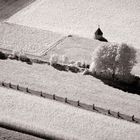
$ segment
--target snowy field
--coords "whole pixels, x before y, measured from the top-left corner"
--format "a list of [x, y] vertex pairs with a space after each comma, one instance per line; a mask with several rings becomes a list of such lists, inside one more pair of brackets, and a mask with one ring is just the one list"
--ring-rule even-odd
[[85, 62], [89, 64], [91, 63], [92, 59], [91, 60], [92, 56], [93, 51], [94, 53], [95, 48], [101, 45], [106, 44], [106, 42], [104, 43], [97, 40], [85, 38], [80, 37], [76, 36], [74, 36], [66, 38], [63, 42], [59, 44], [55, 47], [49, 51], [48, 52], [46, 56], [44, 57], [48, 59], [49, 59], [52, 54], [58, 54], [60, 56], [64, 55], [68, 57], [70, 61], [76, 61], [74, 62], [78, 61]]
[[104, 33], [104, 35], [109, 41], [114, 42], [126, 42], [131, 44], [138, 49], [140, 45], [139, 35], [140, 37], [140, 1], [138, 0], [102, 0], [103, 1], [95, 0], [75, 0], [69, 0], [71, 1], [63, 0], [37, 0], [27, 7], [17, 13], [11, 17], [8, 21], [9, 22], [35, 27], [62, 33], [66, 34], [70, 33], [73, 34], [77, 34], [81, 36], [92, 38], [96, 29], [97, 29], [99, 23]]
[[92, 139], [104, 140], [108, 139], [109, 140], [120, 140], [124, 139], [131, 140], [139, 140], [140, 136], [140, 125], [125, 121], [117, 119], [96, 113], [90, 112], [77, 108], [67, 105], [53, 101], [48, 99], [44, 99], [37, 97], [29, 95], [24, 94], [13, 90], [2, 88], [0, 86], [0, 121], [15, 125], [20, 127], [39, 132], [49, 135], [53, 135], [58, 136], [65, 139], [73, 139], [75, 138], [81, 140], [94, 140]]
[[62, 35], [49, 31], [39, 30], [34, 28], [24, 27], [26, 26], [21, 26], [13, 24], [5, 23], [0, 23], [0, 48], [4, 48], [12, 50], [16, 50], [20, 52], [21, 50], [24, 52], [36, 55], [39, 55], [46, 50], [53, 44], [62, 38]]
[[38, 64], [28, 65], [25, 63], [20, 62], [11, 60], [1, 60], [0, 63], [1, 70], [0, 73], [0, 81], [10, 82], [14, 84], [19, 84], [19, 85], [40, 91], [43, 91], [50, 94], [55, 94], [61, 97], [66, 97], [75, 101], [79, 100], [84, 103], [89, 104], [93, 104], [93, 103], [98, 106], [106, 109], [110, 109], [117, 112], [118, 111], [124, 114], [131, 115], [135, 115], [136, 117], [140, 117], [140, 96], [138, 95], [127, 93], [104, 84], [103, 82], [91, 76], [85, 76], [81, 74], [76, 74], [69, 72], [67, 72], [59, 71], [50, 66], [46, 64]]

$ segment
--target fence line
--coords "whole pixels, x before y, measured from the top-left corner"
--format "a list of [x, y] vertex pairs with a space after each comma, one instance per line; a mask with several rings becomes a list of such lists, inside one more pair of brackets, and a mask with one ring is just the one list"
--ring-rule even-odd
[[99, 107], [94, 104], [91, 105], [83, 103], [82, 102], [78, 100], [78, 101], [71, 100], [66, 97], [66, 98], [58, 96], [54, 94], [53, 95], [51, 94], [46, 93], [41, 91], [37, 91], [29, 88], [27, 87], [23, 87], [19, 85], [15, 85], [11, 83], [7, 83], [3, 81], [1, 83], [0, 81], [0, 86], [16, 90], [24, 92], [28, 94], [39, 96], [39, 97], [51, 99], [57, 101], [71, 105], [77, 107], [90, 111], [99, 113], [110, 116], [121, 119], [136, 123], [140, 124], [140, 118], [136, 118], [133, 114], [132, 116], [123, 114], [122, 113], [113, 111], [109, 109], [109, 110]]

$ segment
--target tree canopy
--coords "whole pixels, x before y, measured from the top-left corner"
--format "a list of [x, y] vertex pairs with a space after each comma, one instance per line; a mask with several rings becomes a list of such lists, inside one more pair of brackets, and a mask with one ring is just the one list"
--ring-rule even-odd
[[117, 75], [122, 75], [124, 76], [130, 74], [131, 71], [133, 67], [136, 63], [136, 50], [132, 47], [124, 43], [120, 44], [106, 44], [101, 46], [97, 48], [96, 49], [93, 53], [92, 58], [92, 64], [90, 66], [90, 71], [95, 71], [99, 73], [101, 72], [108, 73], [112, 74], [113, 77]]

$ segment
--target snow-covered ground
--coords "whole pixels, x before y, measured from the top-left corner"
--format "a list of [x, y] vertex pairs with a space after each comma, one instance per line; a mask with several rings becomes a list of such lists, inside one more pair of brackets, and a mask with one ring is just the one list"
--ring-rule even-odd
[[87, 111], [54, 101], [47, 99], [40, 98], [35, 96], [28, 95], [12, 90], [0, 87], [0, 121], [8, 123], [12, 125], [16, 126], [39, 132], [44, 133], [48, 135], [53, 135], [58, 136], [65, 139], [71, 139], [75, 138], [81, 140], [94, 140], [92, 139], [101, 140], [120, 140], [124, 139], [131, 140], [139, 140], [140, 136], [140, 125], [103, 115]]
[[62, 35], [52, 32], [49, 31], [39, 30], [35, 28], [31, 28], [23, 26], [16, 25], [14, 24], [4, 23], [0, 23], [0, 48], [4, 48], [12, 50], [21, 51], [36, 55], [40, 55], [46, 50], [53, 44], [62, 38]]
[[71, 1], [65, 0], [35, 0], [37, 1], [20, 11], [9, 19], [8, 22], [10, 22], [25, 25], [44, 29], [62, 33], [66, 34], [70, 33], [75, 34], [86, 37], [92, 38], [96, 29], [97, 29], [99, 23], [104, 33], [104, 35], [109, 41], [114, 42], [126, 42], [131, 44], [135, 47], [139, 48], [140, 44], [139, 35], [140, 37], [140, 1], [138, 0], [82, 0], [69, 0]]
[[85, 62], [89, 64], [92, 62], [92, 56], [93, 52], [95, 49], [97, 47], [101, 45], [106, 44], [106, 42], [101, 42], [97, 40], [85, 38], [76, 36], [71, 36], [73, 37], [68, 37], [52, 49], [46, 53], [48, 54], [44, 56], [46, 57], [45, 58], [49, 59], [52, 54], [58, 54], [60, 56], [64, 55], [68, 57], [70, 61], [76, 61], [74, 62], [78, 61]]
[[18, 61], [8, 60], [2, 61], [1, 59], [0, 64], [1, 69], [0, 74], [0, 81], [10, 82], [14, 84], [18, 84], [24, 87], [28, 87], [39, 91], [43, 91], [50, 94], [55, 94], [61, 97], [66, 97], [73, 100], [77, 101], [78, 100], [87, 104], [91, 104], [92, 105], [93, 103], [98, 106], [103, 108], [112, 110], [117, 112], [118, 111], [124, 114], [131, 115], [135, 115], [136, 117], [140, 117], [140, 96], [138, 95], [128, 93], [109, 86], [104, 84], [102, 81], [91, 76], [87, 76], [80, 74], [76, 74], [69, 72], [59, 71], [50, 66], [46, 64], [38, 64], [28, 65], [24, 63]]

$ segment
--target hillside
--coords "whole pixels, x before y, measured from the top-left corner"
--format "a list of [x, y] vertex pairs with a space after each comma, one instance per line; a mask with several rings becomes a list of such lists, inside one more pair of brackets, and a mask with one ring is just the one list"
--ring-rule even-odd
[[1, 59], [0, 64], [1, 69], [0, 74], [0, 81], [10, 82], [17, 85], [18, 84], [22, 86], [26, 87], [47, 93], [51, 94], [55, 94], [61, 97], [66, 97], [75, 101], [79, 100], [84, 103], [89, 104], [94, 104], [100, 107], [102, 107], [106, 109], [110, 109], [114, 111], [123, 113], [131, 116], [133, 113], [136, 117], [140, 117], [140, 103], [139, 105], [140, 100], [140, 96], [135, 94], [128, 93], [114, 88], [110, 86], [106, 85], [101, 81], [91, 76], [85, 76], [79, 73], [80, 74], [76, 74], [69, 72], [59, 71], [50, 66], [46, 64], [38, 64], [28, 65], [25, 63], [20, 62], [11, 60], [7, 60], [3, 61]]
[[28, 26], [35, 27], [62, 33], [67, 34], [77, 34], [81, 36], [92, 38], [96, 29], [97, 29], [99, 23], [104, 33], [104, 36], [111, 42], [126, 42], [131, 44], [138, 49], [140, 45], [139, 35], [140, 37], [140, 15], [139, 17], [140, 9], [140, 0], [130, 0], [126, 1], [122, 0], [101, 0], [103, 1], [95, 0], [87, 0], [89, 1], [81, 0], [76, 0], [78, 1], [72, 0], [69, 1], [65, 0], [37, 0], [29, 6], [20, 11], [11, 17], [8, 21], [14, 23]]
[[9, 90], [4, 88], [0, 88], [0, 114], [2, 114], [0, 117], [0, 121], [11, 124], [11, 125], [15, 126], [43, 134], [53, 137], [57, 138], [66, 139], [75, 139], [84, 140], [86, 139], [91, 140], [95, 139], [102, 140], [108, 139], [109, 140], [113, 139], [118, 140], [126, 139], [129, 140], [139, 140], [140, 135], [139, 130], [140, 132], [140, 125], [125, 121], [113, 118], [103, 115], [96, 113], [90, 112], [77, 108], [67, 105], [50, 100], [24, 94], [13, 90]]
[[[65, 0], [6, 0], [8, 1], [0, 0], [0, 50], [5, 49], [12, 51], [22, 51], [34, 58], [35, 57], [48, 61], [52, 54], [65, 55], [72, 61], [83, 61], [89, 64], [91, 61], [91, 56], [94, 49], [105, 43], [93, 39], [93, 35], [99, 24], [104, 33], [104, 36], [111, 42], [125, 42], [133, 45], [137, 50], [137, 58], [138, 64], [133, 68], [132, 73], [140, 77], [140, 42], [139, 38], [140, 34], [140, 19], [139, 15], [140, 11], [140, 2], [137, 0], [130, 0], [126, 1], [120, 0], [102, 0], [102, 2], [97, 0], [76, 0], [69, 1]], [[14, 126], [21, 127], [30, 131], [38, 132], [46, 135], [58, 137], [62, 139], [88, 139], [86, 140], [94, 139], [103, 140], [107, 139], [112, 140], [112, 139], [119, 140], [125, 139], [130, 140], [140, 140], [140, 126], [137, 124], [92, 112], [87, 111], [54, 101], [24, 94], [20, 92], [0, 87], [0, 123], [8, 123]], [[53, 94], [76, 101], [80, 101], [84, 103], [92, 105], [94, 104], [99, 107], [132, 116], [133, 115], [138, 118], [140, 118], [140, 96], [132, 93], [128, 93], [108, 85], [96, 78], [89, 75], [82, 75], [82, 73], [75, 73], [60, 71], [46, 64], [38, 64], [28, 65], [19, 61], [7, 59], [9, 60], [0, 60], [0, 81], [10, 82], [14, 84], [26, 87], [46, 93]], [[23, 137], [23, 139], [33, 139], [33, 138], [9, 132], [0, 128], [0, 138], [6, 138], [5, 133], [7, 133], [11, 139], [19, 139]], [[72, 34], [71, 37], [67, 35]]]
[[30, 54], [39, 55], [50, 47], [53, 43], [58, 41], [58, 40], [62, 38], [62, 35], [50, 31], [40, 30], [35, 28], [31, 28], [8, 23], [0, 23], [0, 48], [8, 49], [12, 50], [16, 50], [20, 52], [22, 49], [22, 51]]
[[[1, 22], [0, 25], [0, 48], [8, 49], [11, 50], [22, 51], [28, 54], [31, 54], [39, 57], [48, 60], [52, 54], [64, 55], [68, 56], [69, 59], [75, 61], [84, 61], [88, 63], [90, 63], [92, 54], [95, 48], [106, 43], [98, 41], [99, 40], [90, 39], [78, 36], [73, 35], [72, 37], [65, 36], [61, 34], [59, 34], [55, 32], [44, 30], [26, 26], [9, 23], [5, 22]], [[139, 75], [139, 71], [140, 65], [139, 67], [140, 61], [140, 51], [138, 48], [137, 51], [137, 59], [138, 63], [135, 68], [133, 72], [135, 74]]]
[[68, 57], [70, 59], [68, 60], [78, 61], [91, 63], [91, 57], [93, 52], [95, 48], [101, 45], [106, 44], [106, 42], [101, 42], [97, 40], [85, 38], [77, 36], [73, 36], [71, 37], [67, 37], [64, 41], [60, 43], [55, 47], [49, 51], [47, 53], [45, 57], [45, 58], [49, 59], [52, 54], [58, 54], [60, 56], [64, 55]]

